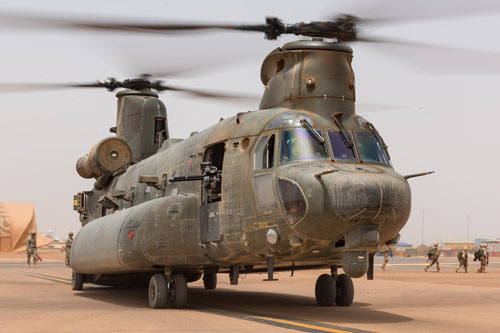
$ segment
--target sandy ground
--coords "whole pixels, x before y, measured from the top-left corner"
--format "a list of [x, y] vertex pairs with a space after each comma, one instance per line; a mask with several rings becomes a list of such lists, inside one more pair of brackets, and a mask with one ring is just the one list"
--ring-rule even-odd
[[354, 280], [356, 291], [355, 299], [352, 307], [319, 307], [315, 305], [314, 288], [316, 278], [327, 271], [297, 271], [293, 278], [286, 272], [278, 273], [279, 282], [263, 282], [264, 275], [254, 274], [241, 279], [239, 286], [230, 286], [227, 276], [220, 274], [217, 290], [205, 291], [200, 281], [190, 284], [188, 308], [181, 310], [166, 309], [156, 310], [148, 308], [146, 288], [112, 288], [86, 285], [83, 291], [72, 292], [69, 283], [71, 271], [65, 268], [62, 254], [45, 254], [39, 269], [26, 269], [23, 255], [0, 255], [0, 331], [97, 331], [254, 332], [258, 331], [275, 332], [283, 331], [334, 332], [370, 331], [383, 332], [463, 332], [467, 331], [500, 332], [500, 322], [497, 318], [500, 311], [500, 260], [490, 263], [487, 274], [474, 273], [477, 263], [471, 262], [470, 273], [454, 273], [455, 260], [451, 258], [442, 258], [442, 273], [422, 271], [426, 261], [422, 258], [395, 258], [388, 266], [388, 271], [382, 272], [378, 266], [381, 258], [376, 258], [375, 280], [369, 282], [364, 278]]

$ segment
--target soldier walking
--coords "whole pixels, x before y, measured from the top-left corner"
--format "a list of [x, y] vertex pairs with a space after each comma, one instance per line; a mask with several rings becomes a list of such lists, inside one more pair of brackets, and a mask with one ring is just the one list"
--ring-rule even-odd
[[73, 241], [73, 232], [69, 232], [68, 237], [65, 243], [65, 264], [67, 268], [71, 266], [70, 261], [70, 257], [71, 249]]
[[389, 253], [393, 254], [392, 253], [392, 249], [391, 251], [390, 247], [385, 244], [379, 249], [379, 252], [383, 254], [384, 258], [384, 261], [381, 267], [381, 268], [384, 272], [386, 270], [386, 266], [389, 260]]
[[487, 246], [485, 244], [481, 244], [481, 245], [478, 251], [477, 250], [477, 255], [475, 255], [475, 260], [479, 260], [480, 262], [480, 268], [478, 269], [478, 273], [486, 273], [486, 266], [488, 265], [489, 261], [489, 254], [486, 249]]
[[459, 251], [458, 255], [457, 253], [457, 258], [459, 262], [459, 265], [457, 269], [456, 267], [456, 272], [457, 274], [461, 267], [465, 267], [464, 268], [465, 273], [467, 273], [468, 261], [468, 251], [467, 253], [468, 248], [466, 246], [463, 250]]
[[440, 272], [440, 267], [438, 257], [439, 259], [440, 253], [440, 252], [438, 248], [438, 243], [434, 243], [433, 248], [432, 248], [429, 250], [427, 255], [429, 260], [432, 261], [423, 269], [427, 272], [430, 267], [435, 264], [436, 264], [437, 270], [437, 272]]
[[31, 237], [28, 238], [26, 242], [27, 263], [27, 267], [30, 268], [30, 257], [33, 257], [33, 262], [34, 268], [37, 268], [37, 253], [36, 236], [36, 232], [31, 232]]

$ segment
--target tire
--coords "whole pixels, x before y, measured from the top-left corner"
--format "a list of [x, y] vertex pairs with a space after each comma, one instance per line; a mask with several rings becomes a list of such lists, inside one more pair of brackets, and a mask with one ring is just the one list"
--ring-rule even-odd
[[159, 273], [152, 276], [149, 283], [148, 294], [148, 299], [150, 308], [160, 309], [165, 307], [167, 303], [168, 289], [167, 284], [167, 280], [164, 274]]
[[184, 275], [180, 274], [173, 274], [172, 281], [168, 283], [168, 291], [167, 306], [171, 308], [185, 308], [187, 301], [188, 291], [186, 279]]
[[336, 284], [336, 292], [335, 303], [339, 306], [349, 306], [352, 304], [354, 297], [354, 286], [351, 278], [345, 274], [339, 274]]
[[217, 274], [215, 273], [204, 273], [203, 278], [204, 288], [208, 290], [212, 290], [216, 289], [217, 283]]
[[72, 290], [82, 290], [85, 279], [85, 275], [74, 271], [73, 270], [72, 275], [71, 286]]
[[323, 274], [318, 277], [316, 282], [315, 291], [316, 303], [320, 306], [330, 306], [334, 305], [336, 297], [336, 284], [334, 279], [331, 275], [327, 274]]

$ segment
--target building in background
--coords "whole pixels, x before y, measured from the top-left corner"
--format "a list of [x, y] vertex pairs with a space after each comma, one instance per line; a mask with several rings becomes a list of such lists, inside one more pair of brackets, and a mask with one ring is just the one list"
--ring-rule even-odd
[[33, 231], [37, 232], [37, 244], [38, 247], [42, 247], [52, 243], [54, 239], [44, 236], [39, 233], [37, 231], [37, 225], [34, 211], [34, 207], [32, 204], [10, 203], [0, 203], [0, 252], [7, 252], [24, 251], [26, 246], [26, 241], [32, 231]]
[[471, 249], [475, 246], [474, 242], [470, 241], [462, 240], [453, 240], [445, 242], [443, 247], [446, 249], [453, 250], [461, 250], [466, 247], [469, 249]]

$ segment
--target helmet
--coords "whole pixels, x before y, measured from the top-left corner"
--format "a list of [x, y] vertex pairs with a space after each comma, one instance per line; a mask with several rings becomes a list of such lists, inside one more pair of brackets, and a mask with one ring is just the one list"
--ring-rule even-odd
[[69, 236], [73, 236], [73, 232], [69, 232], [68, 236], [69, 234]]
[[31, 235], [36, 235], [36, 233], [37, 232], [33, 231], [32, 230]]

